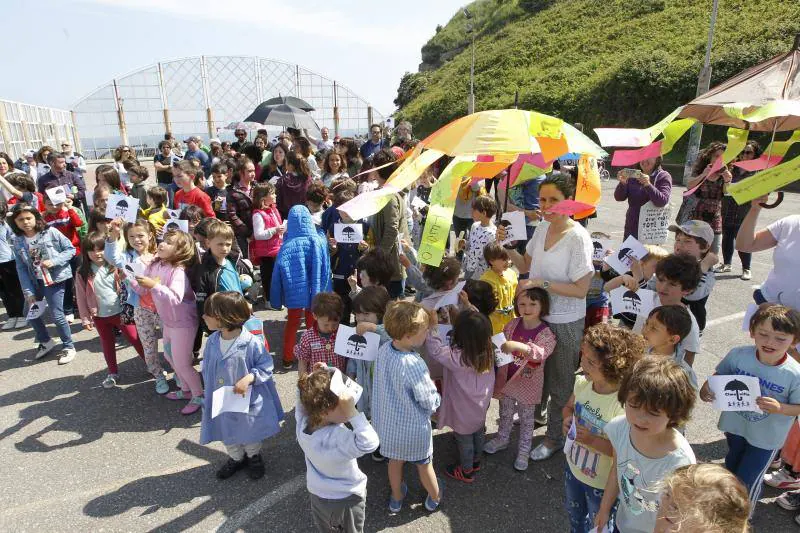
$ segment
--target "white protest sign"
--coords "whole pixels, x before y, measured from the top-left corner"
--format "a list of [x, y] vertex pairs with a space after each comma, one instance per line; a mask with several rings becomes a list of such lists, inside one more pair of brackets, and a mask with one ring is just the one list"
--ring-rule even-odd
[[726, 411], [748, 411], [761, 412], [756, 403], [756, 398], [761, 397], [761, 390], [759, 380], [756, 376], [736, 375], [713, 375], [708, 378], [709, 386], [715, 397], [712, 406], [715, 410]]
[[631, 235], [623, 243], [617, 253], [604, 257], [605, 262], [619, 274], [623, 274], [629, 271], [634, 258], [640, 260], [649, 253], [640, 242]]
[[758, 305], [754, 303], [750, 303], [747, 308], [743, 319], [742, 326], [742, 331], [749, 333], [750, 329], [750, 321], [757, 310], [758, 309]]
[[330, 390], [339, 397], [346, 393], [353, 398], [354, 403], [358, 403], [364, 389], [360, 385], [350, 378], [342, 373], [338, 368], [334, 368], [330, 383]]
[[37, 301], [30, 305], [26, 318], [29, 320], [33, 320], [38, 318], [42, 316], [46, 310], [47, 304], [45, 299]]
[[167, 214], [169, 219], [179, 219], [179, 218], [181, 211], [180, 209], [167, 209]]
[[495, 349], [495, 366], [500, 367], [504, 366], [514, 361], [513, 355], [505, 353], [499, 349]]
[[244, 395], [234, 393], [234, 386], [223, 386], [218, 388], [213, 392], [212, 399], [212, 404], [211, 417], [215, 418], [220, 414], [224, 412], [228, 412], [249, 413], [249, 408], [252, 388], [248, 387]]
[[372, 332], [365, 332], [364, 335], [359, 335], [354, 327], [350, 327], [345, 325], [340, 325], [337, 332], [334, 352], [339, 355], [349, 358], [369, 361], [373, 361], [377, 358], [380, 340], [380, 336]]
[[491, 337], [492, 342], [498, 349], [502, 347], [502, 346], [507, 340], [503, 332], [501, 330], [501, 332]]
[[577, 434], [577, 430], [576, 426], [575, 417], [573, 416], [570, 427], [566, 435], [564, 450], [565, 455], [569, 455], [571, 451], [575, 441]]
[[450, 305], [457, 305], [460, 292], [462, 291], [465, 285], [466, 281], [461, 281], [452, 289], [446, 293], [438, 300], [434, 306], [434, 309], [438, 309], [445, 306]]
[[640, 289], [637, 291], [632, 291], [623, 286], [610, 291], [612, 309], [614, 314], [621, 313], [630, 313], [647, 317], [655, 305], [655, 299], [657, 295], [654, 291], [646, 289]]
[[358, 223], [350, 224], [342, 224], [338, 223], [334, 225], [334, 237], [337, 243], [359, 243], [364, 240], [363, 231], [363, 224]]
[[453, 326], [449, 324], [439, 324], [438, 329], [439, 337], [446, 343], [444, 344], [449, 344], [452, 337]]
[[640, 243], [660, 245], [667, 241], [668, 233], [668, 228], [671, 222], [672, 215], [671, 205], [668, 204], [663, 207], [657, 207], [650, 200], [640, 208], [638, 232], [638, 239]]
[[170, 219], [163, 227], [162, 232], [165, 236], [169, 231], [180, 231], [185, 233], [189, 233], [188, 220]]
[[46, 192], [50, 200], [53, 205], [57, 205], [66, 202], [66, 192], [64, 186], [59, 186], [54, 188], [46, 189]]
[[525, 216], [524, 212], [520, 211], [513, 211], [504, 213], [499, 224], [506, 227], [506, 238], [501, 244], [505, 245], [515, 241], [523, 241], [527, 240], [527, 234]]
[[94, 191], [92, 190], [88, 190], [88, 188], [85, 192], [85, 197], [87, 206], [92, 207], [94, 206]]
[[606, 256], [607, 251], [611, 248], [611, 242], [609, 239], [597, 238], [592, 238], [593, 250], [593, 254], [592, 261], [602, 261]]
[[416, 196], [412, 199], [411, 204], [411, 206], [415, 208], [420, 209], [427, 207], [428, 207], [428, 204], [418, 196]]
[[135, 223], [139, 207], [139, 199], [121, 194], [116, 193], [109, 196], [106, 211], [106, 218], [112, 220], [118, 218], [122, 218], [125, 222]]
[[145, 274], [145, 265], [137, 260], [133, 260], [124, 264], [123, 270], [125, 274], [129, 279], [133, 279], [136, 277], [143, 277]]

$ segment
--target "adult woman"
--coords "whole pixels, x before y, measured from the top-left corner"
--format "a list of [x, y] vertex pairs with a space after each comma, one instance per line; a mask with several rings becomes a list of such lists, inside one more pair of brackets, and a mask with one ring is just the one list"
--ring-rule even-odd
[[639, 216], [642, 206], [649, 202], [658, 207], [665, 207], [669, 201], [672, 185], [671, 175], [661, 167], [661, 157], [647, 158], [639, 163], [639, 167], [643, 174], [635, 179], [629, 179], [624, 173], [618, 173], [618, 183], [614, 192], [615, 201], [628, 201], [628, 207], [626, 214], [623, 240], [631, 235], [638, 239]]
[[50, 171], [49, 158], [53, 152], [53, 148], [47, 145], [43, 145], [35, 154], [36, 170], [36, 177], [37, 179]]
[[287, 151], [282, 143], [277, 143], [272, 150], [272, 157], [268, 167], [266, 175], [262, 174], [262, 180], [277, 177], [283, 177], [286, 173], [286, 157]]
[[298, 136], [294, 138], [293, 149], [298, 156], [306, 159], [307, 164], [312, 177], [318, 179], [321, 174], [318, 164], [314, 155], [310, 141], [305, 136]]
[[135, 156], [130, 147], [126, 145], [119, 145], [114, 151], [113, 155], [114, 163], [113, 165], [119, 174], [122, 183], [127, 187], [129, 181], [128, 173], [123, 164], [124, 161], [130, 159], [135, 160]]
[[334, 143], [334, 148], [339, 154], [343, 156], [349, 177], [355, 177], [361, 170], [362, 163], [360, 157], [358, 146], [356, 144], [354, 139], [350, 137], [344, 137], [338, 140], [340, 141]]
[[[746, 202], [742, 205], [737, 204], [731, 195], [725, 194], [722, 201], [722, 247], [723, 261], [714, 271], [719, 272], [732, 272], [732, 260], [736, 236], [743, 221], [750, 209], [750, 203]], [[759, 144], [753, 140], [749, 140], [739, 157], [740, 160], [750, 160], [760, 157], [762, 152]], [[739, 256], [742, 266], [741, 280], [750, 280], [752, 276], [750, 268], [752, 254], [744, 251], [739, 251]], [[732, 172], [732, 184], [753, 175], [755, 172], [749, 172], [734, 166]]]
[[249, 159], [255, 165], [255, 177], [256, 181], [261, 181], [263, 173], [263, 168], [261, 165], [263, 151], [256, 143], [245, 146], [242, 150], [243, 158]]
[[719, 254], [720, 243], [722, 231], [722, 202], [724, 185], [731, 182], [732, 175], [724, 166], [716, 171], [710, 173], [712, 165], [723, 153], [726, 147], [724, 143], [714, 141], [708, 145], [699, 155], [694, 165], [692, 173], [694, 177], [688, 180], [687, 188], [692, 189], [700, 185], [693, 194], [697, 198], [697, 202], [689, 218], [707, 222], [712, 228], [714, 232], [714, 239], [711, 245], [711, 252]]
[[[237, 243], [245, 258], [248, 254], [248, 239], [252, 234], [253, 230], [252, 223], [252, 210], [251, 187], [256, 177], [256, 167], [252, 160], [247, 157], [241, 157], [237, 169], [232, 178], [232, 183], [227, 188], [228, 193], [227, 200], [227, 210], [228, 218], [236, 236]], [[253, 146], [247, 145], [245, 150]]]
[[277, 202], [276, 202], [278, 210], [284, 220], [287, 218], [289, 211], [293, 206], [300, 204], [305, 205], [308, 187], [311, 182], [311, 176], [305, 159], [297, 155], [292, 151], [286, 154], [286, 174], [278, 179], [276, 183]]
[[349, 177], [346, 169], [343, 163], [343, 159], [341, 155], [334, 151], [328, 151], [322, 165], [323, 174], [321, 178], [322, 183], [327, 187], [331, 187], [333, 181], [336, 180]]
[[224, 156], [224, 152], [223, 150], [221, 141], [217, 138], [213, 138], [209, 140], [210, 149], [209, 156], [211, 159], [211, 165], [215, 164], [221, 161]]
[[[546, 397], [550, 396], [548, 424], [545, 440], [531, 452], [531, 459], [537, 461], [549, 458], [563, 446], [562, 421], [562, 409], [572, 393], [575, 372], [579, 366], [580, 356], [580, 346], [583, 334], [586, 309], [586, 297], [594, 270], [592, 264], [592, 241], [587, 231], [578, 223], [563, 215], [550, 213], [549, 208], [561, 201], [574, 198], [574, 190], [564, 176], [551, 176], [542, 181], [539, 187], [539, 199], [542, 221], [528, 244], [524, 256], [513, 250], [509, 250], [509, 256], [520, 272], [529, 271], [529, 279], [520, 282], [518, 290], [527, 288], [540, 287], [546, 290], [550, 298], [550, 314], [545, 318], [558, 340], [555, 350], [545, 365], [545, 380], [541, 405], [546, 404]], [[497, 241], [502, 242], [507, 235], [504, 226], [498, 226]]]
[[266, 168], [269, 164], [271, 160], [271, 152], [268, 148], [269, 142], [267, 136], [263, 134], [258, 134], [254, 140], [253, 144], [260, 150], [261, 155], [261, 160], [256, 162], [258, 165], [259, 163], [262, 168]]

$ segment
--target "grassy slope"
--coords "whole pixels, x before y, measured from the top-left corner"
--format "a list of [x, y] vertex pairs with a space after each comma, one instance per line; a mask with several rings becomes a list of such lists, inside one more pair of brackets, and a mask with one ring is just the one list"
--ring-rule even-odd
[[[618, 125], [647, 126], [694, 97], [698, 72], [702, 64], [712, 0], [557, 0], [549, 9], [533, 14], [523, 12], [515, 0], [480, 0], [468, 6], [475, 15], [476, 36], [476, 110], [511, 107], [515, 90], [519, 90], [519, 106], [551, 114], [592, 127]], [[784, 0], [721, 0], [712, 60], [712, 85], [747, 67], [789, 49], [795, 33], [800, 31], [800, 2]], [[399, 111], [414, 124], [415, 133], [424, 134], [465, 113], [469, 84], [470, 48], [466, 47], [450, 61], [428, 74], [425, 90]], [[452, 49], [466, 42], [465, 17], [459, 12], [427, 45], [427, 49]]]

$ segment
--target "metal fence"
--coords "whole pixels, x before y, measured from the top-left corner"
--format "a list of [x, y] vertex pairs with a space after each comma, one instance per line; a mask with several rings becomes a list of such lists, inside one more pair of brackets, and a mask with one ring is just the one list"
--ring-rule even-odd
[[299, 66], [271, 59], [237, 56], [199, 56], [157, 63], [111, 81], [77, 102], [73, 109], [76, 126], [80, 133], [82, 154], [91, 159], [107, 158], [119, 144], [128, 144], [144, 155], [152, 152], [167, 130], [179, 140], [193, 134], [233, 140], [233, 132], [224, 128], [230, 123], [243, 120], [262, 101], [278, 96], [297, 96], [308, 102], [316, 109], [310, 113], [321, 127], [326, 126], [334, 133], [345, 135], [366, 134], [372, 122], [384, 122], [385, 117], [359, 96], [337, 82]]
[[72, 117], [70, 111], [4, 100], [0, 100], [0, 152], [6, 152], [14, 159], [23, 155], [28, 149], [38, 149], [44, 145], [48, 145], [57, 151], [61, 151], [61, 142], [66, 141], [75, 147], [79, 145]]

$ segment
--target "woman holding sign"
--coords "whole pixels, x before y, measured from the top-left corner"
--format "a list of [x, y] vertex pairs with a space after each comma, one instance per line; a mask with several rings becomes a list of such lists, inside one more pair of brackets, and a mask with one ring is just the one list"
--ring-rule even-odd
[[722, 207], [723, 187], [732, 181], [732, 175], [725, 166], [713, 171], [714, 164], [723, 154], [727, 145], [720, 142], [713, 142], [701, 152], [693, 168], [693, 177], [687, 183], [687, 189], [697, 189], [693, 194], [697, 198], [697, 202], [689, 218], [707, 222], [712, 228], [714, 232], [714, 239], [711, 245], [711, 252], [719, 254], [722, 231]]
[[[540, 287], [546, 290], [550, 298], [550, 311], [548, 316], [544, 317], [557, 339], [555, 350], [545, 364], [542, 405], [550, 395], [549, 419], [545, 440], [531, 452], [530, 459], [537, 461], [549, 458], [563, 447], [562, 420], [562, 409], [572, 393], [575, 378], [574, 374], [579, 365], [581, 341], [583, 334], [586, 311], [586, 297], [594, 271], [592, 262], [593, 248], [591, 238], [585, 229], [566, 215], [556, 214], [549, 211], [553, 206], [561, 201], [574, 198], [574, 188], [561, 176], [551, 176], [543, 180], [539, 188], [539, 198], [542, 220], [522, 255], [513, 250], [508, 250], [509, 256], [520, 272], [529, 272], [529, 279], [519, 283], [518, 290]], [[506, 229], [500, 225], [497, 230], [497, 240], [502, 243], [506, 237]]]
[[618, 183], [614, 193], [615, 201], [628, 201], [624, 231], [624, 239], [631, 235], [639, 239], [639, 221], [641, 209], [649, 202], [661, 209], [669, 203], [672, 185], [671, 175], [661, 167], [661, 157], [645, 159], [639, 162], [640, 172], [633, 169], [623, 169], [617, 175]]

